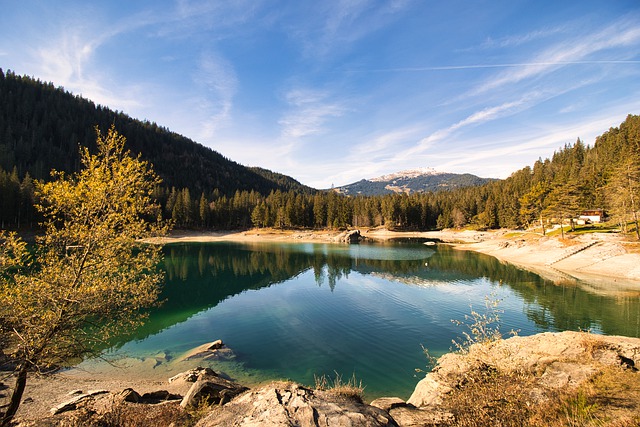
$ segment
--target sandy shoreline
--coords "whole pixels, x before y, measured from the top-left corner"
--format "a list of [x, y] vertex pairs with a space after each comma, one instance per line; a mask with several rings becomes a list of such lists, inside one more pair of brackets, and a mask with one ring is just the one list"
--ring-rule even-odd
[[[640, 295], [640, 244], [626, 241], [616, 234], [586, 234], [562, 241], [531, 233], [507, 231], [482, 231], [392, 232], [385, 230], [360, 230], [367, 239], [382, 241], [397, 238], [417, 238], [438, 239], [461, 250], [470, 250], [493, 256], [501, 260], [534, 272], [557, 283], [569, 283], [588, 288], [588, 292], [612, 295]], [[25, 419], [33, 419], [47, 416], [50, 408], [67, 399], [70, 391], [78, 389], [84, 390], [103, 389], [118, 392], [130, 386], [140, 393], [156, 390], [168, 390], [182, 395], [186, 390], [178, 389], [160, 377], [150, 378], [142, 375], [144, 362], [136, 369], [127, 369], [126, 377], [118, 375], [95, 375], [88, 372], [84, 375], [77, 372], [71, 375], [62, 372], [46, 378], [33, 377], [29, 379], [24, 398], [31, 398], [20, 407], [18, 417]], [[261, 229], [238, 232], [175, 232], [158, 243], [203, 242], [230, 241], [235, 242], [298, 242], [327, 243], [338, 242], [340, 233], [325, 231], [286, 231]], [[9, 386], [14, 385], [5, 378], [4, 383]]]

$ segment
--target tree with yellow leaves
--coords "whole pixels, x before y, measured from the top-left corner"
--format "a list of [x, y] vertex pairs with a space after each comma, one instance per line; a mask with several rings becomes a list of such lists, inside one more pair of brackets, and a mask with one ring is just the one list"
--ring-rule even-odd
[[16, 381], [8, 407], [1, 416], [0, 426], [8, 425], [16, 413], [30, 372], [45, 372], [96, 352], [116, 334], [139, 323], [143, 319], [142, 310], [156, 303], [163, 274], [156, 268], [161, 259], [160, 247], [141, 243], [144, 238], [164, 235], [168, 229], [159, 218], [158, 208], [151, 199], [152, 190], [160, 181], [148, 164], [124, 149], [126, 139], [112, 126], [105, 136], [97, 130], [97, 154], [91, 154], [87, 148], [81, 149], [83, 170], [70, 176], [53, 171], [51, 183], [37, 183], [38, 209], [44, 216], [44, 235], [37, 238], [35, 247], [30, 250], [15, 234], [0, 232], [0, 346], [14, 364]]

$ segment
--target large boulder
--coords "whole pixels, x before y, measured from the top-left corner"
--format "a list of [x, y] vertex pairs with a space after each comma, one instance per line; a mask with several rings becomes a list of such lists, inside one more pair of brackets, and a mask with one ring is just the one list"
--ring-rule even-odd
[[93, 390], [86, 393], [80, 394], [50, 409], [52, 415], [60, 414], [60, 413], [76, 409], [77, 406], [85, 401], [94, 397], [101, 394], [105, 394], [110, 393], [106, 390]]
[[197, 381], [200, 378], [208, 376], [214, 376], [218, 375], [210, 368], [206, 367], [197, 367], [178, 374], [168, 379], [168, 382], [171, 383], [180, 380], [193, 383]]
[[291, 382], [275, 382], [243, 394], [224, 406], [217, 407], [207, 416], [198, 422], [197, 427], [232, 426], [293, 426], [306, 427], [327, 426], [338, 427], [345, 426], [358, 427], [396, 426], [398, 425], [386, 411], [363, 403], [357, 398], [346, 397], [327, 391], [312, 390]]
[[389, 413], [396, 423], [401, 427], [415, 427], [438, 426], [448, 425], [454, 420], [454, 416], [449, 412], [431, 409], [419, 408], [405, 402], [401, 399], [396, 397], [382, 397], [371, 402], [371, 406], [379, 408]]
[[351, 230], [345, 231], [337, 236], [335, 239], [339, 242], [348, 243], [359, 243], [363, 238], [360, 231], [360, 230], [355, 229], [357, 230]]
[[223, 405], [246, 390], [247, 388], [236, 383], [228, 380], [219, 376], [212, 371], [208, 370], [200, 374], [197, 380], [191, 387], [182, 400], [180, 404], [183, 408], [197, 406], [203, 403]]
[[510, 373], [521, 372], [533, 378], [532, 393], [541, 396], [545, 396], [545, 390], [569, 389], [577, 387], [591, 378], [605, 366], [620, 366], [636, 371], [640, 365], [640, 339], [616, 336], [606, 336], [580, 332], [565, 331], [560, 333], [549, 332], [525, 337], [518, 336], [489, 343], [476, 344], [470, 347], [468, 353], [447, 353], [440, 358], [436, 367], [419, 382], [407, 403], [419, 408], [436, 408], [441, 405], [450, 393], [461, 385], [473, 371], [490, 369], [501, 372]]

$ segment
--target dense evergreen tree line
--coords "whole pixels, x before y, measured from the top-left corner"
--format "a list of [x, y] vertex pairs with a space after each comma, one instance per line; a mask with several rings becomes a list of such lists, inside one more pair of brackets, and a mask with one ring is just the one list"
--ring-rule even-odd
[[166, 218], [171, 218], [177, 227], [230, 229], [252, 227], [303, 228], [387, 227], [399, 229], [423, 230], [472, 225], [481, 228], [516, 228], [534, 225], [541, 226], [575, 217], [582, 209], [604, 208], [625, 227], [630, 223], [637, 223], [640, 197], [640, 116], [630, 115], [618, 128], [612, 128], [597, 138], [592, 148], [579, 140], [560, 149], [549, 159], [540, 159], [531, 167], [525, 167], [504, 180], [491, 182], [485, 185], [440, 192], [347, 197], [331, 191], [319, 192], [304, 186], [289, 177], [259, 168], [247, 168], [224, 158], [220, 154], [147, 121], [142, 122], [100, 106], [48, 84], [0, 70], [0, 220], [3, 227], [28, 226], [36, 221], [32, 179], [48, 179], [50, 170], [75, 171], [79, 168], [78, 144], [93, 147], [95, 143], [95, 126], [106, 130], [112, 123], [127, 138], [129, 148], [151, 162], [164, 182], [155, 195]]
[[491, 182], [485, 185], [449, 191], [425, 193], [346, 197], [330, 191], [307, 194], [294, 191], [272, 191], [267, 197], [255, 191], [238, 191], [231, 197], [225, 195], [209, 198], [202, 193], [198, 198], [188, 194], [188, 190], [172, 190], [170, 194], [159, 198], [178, 226], [189, 226], [226, 228], [261, 227], [292, 228], [298, 227], [313, 228], [375, 227], [381, 225], [398, 229], [424, 230], [471, 225], [480, 228], [517, 228], [533, 226], [547, 227], [552, 223], [566, 222], [575, 217], [583, 210], [599, 208], [608, 212], [624, 226], [637, 221], [640, 196], [640, 116], [629, 115], [619, 127], [610, 129], [597, 138], [593, 146], [587, 146], [579, 139], [573, 144], [566, 144], [549, 159], [536, 161], [533, 167], [525, 167], [504, 180]]
[[10, 174], [0, 168], [0, 228], [4, 229], [6, 226], [23, 227], [33, 227], [37, 218], [34, 206], [34, 188], [33, 181], [28, 172], [21, 181], [16, 170], [15, 166]]
[[[612, 128], [597, 139], [593, 147], [586, 146], [579, 140], [558, 150], [551, 159], [539, 160], [532, 166], [521, 169], [505, 180], [491, 182], [485, 185], [449, 191], [377, 196], [344, 196], [331, 191], [313, 193], [290, 190], [286, 191], [276, 190], [265, 195], [255, 190], [237, 190], [230, 196], [215, 188], [207, 193], [193, 194], [189, 188], [157, 187], [155, 196], [162, 208], [164, 217], [172, 219], [177, 227], [205, 229], [233, 229], [255, 227], [296, 228], [333, 228], [386, 226], [390, 228], [410, 230], [423, 230], [472, 225], [479, 228], [517, 228], [549, 223], [575, 217], [582, 209], [604, 208], [624, 226], [636, 221], [640, 196], [640, 116], [629, 115], [619, 128]], [[15, 167], [11, 173], [0, 169], [0, 193], [1, 219], [3, 224], [32, 224], [34, 220], [32, 180], [28, 174], [21, 180]]]

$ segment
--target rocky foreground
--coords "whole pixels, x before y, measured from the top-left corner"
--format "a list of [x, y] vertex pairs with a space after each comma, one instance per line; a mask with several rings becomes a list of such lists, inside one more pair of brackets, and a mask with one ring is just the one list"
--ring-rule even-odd
[[[250, 390], [207, 369], [198, 368], [167, 380], [165, 389], [141, 394], [132, 389], [77, 391], [75, 396], [61, 396], [61, 403], [51, 409], [50, 415], [34, 420], [22, 419], [21, 426], [96, 425], [196, 425], [201, 427], [218, 426], [439, 426], [466, 425], [595, 425], [640, 426], [640, 339], [571, 332], [563, 332], [513, 338], [473, 345], [467, 352], [449, 353], [439, 359], [436, 367], [421, 380], [407, 402], [391, 397], [364, 403], [358, 394], [339, 389], [314, 390], [292, 382], [276, 382]], [[182, 394], [166, 390], [187, 390]]]

